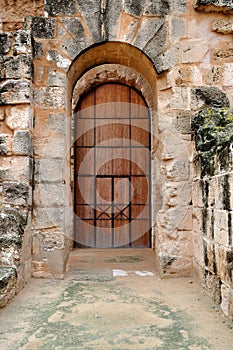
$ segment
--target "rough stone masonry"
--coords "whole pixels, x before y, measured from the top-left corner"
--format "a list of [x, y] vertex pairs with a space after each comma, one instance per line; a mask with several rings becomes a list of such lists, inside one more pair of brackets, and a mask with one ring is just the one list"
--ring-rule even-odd
[[53, 0], [17, 1], [2, 1], [0, 29], [0, 274], [0, 306], [5, 305], [25, 284], [31, 275], [35, 277], [63, 277], [66, 270], [66, 262], [73, 245], [73, 199], [74, 167], [72, 138], [73, 114], [77, 102], [85, 92], [98, 84], [110, 81], [121, 82], [141, 92], [151, 112], [152, 152], [151, 168], [152, 172], [151, 188], [153, 225], [152, 230], [152, 243], [156, 264], [162, 276], [182, 276], [196, 273], [206, 289], [221, 306], [226, 315], [233, 318], [233, 294], [232, 283], [233, 271], [232, 225], [233, 193], [233, 155], [232, 150], [233, 106], [233, 5], [231, 0], [162, 0], [112, 1]]

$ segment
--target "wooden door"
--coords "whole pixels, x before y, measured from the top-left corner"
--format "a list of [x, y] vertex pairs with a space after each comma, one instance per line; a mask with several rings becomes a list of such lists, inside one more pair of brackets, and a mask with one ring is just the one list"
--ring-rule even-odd
[[81, 247], [113, 248], [122, 247], [150, 247], [150, 227], [151, 223], [150, 212], [151, 193], [150, 188], [150, 121], [148, 109], [141, 95], [131, 88], [122, 84], [107, 83], [96, 87], [86, 94], [79, 103], [75, 115], [75, 238], [76, 246]]

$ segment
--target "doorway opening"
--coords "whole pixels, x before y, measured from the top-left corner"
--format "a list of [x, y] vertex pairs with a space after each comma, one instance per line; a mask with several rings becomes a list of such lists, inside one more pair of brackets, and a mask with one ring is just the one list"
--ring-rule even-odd
[[74, 236], [75, 246], [81, 248], [146, 248], [151, 246], [151, 161], [150, 112], [142, 95], [132, 87], [121, 83], [107, 83], [96, 86], [83, 95], [79, 101], [75, 110], [74, 127], [75, 190], [74, 197], [75, 220], [74, 225]]

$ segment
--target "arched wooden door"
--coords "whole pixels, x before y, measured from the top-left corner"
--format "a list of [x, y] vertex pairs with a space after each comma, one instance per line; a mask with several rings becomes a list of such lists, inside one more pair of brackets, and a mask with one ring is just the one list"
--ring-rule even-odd
[[150, 118], [148, 109], [141, 95], [132, 88], [122, 84], [114, 83], [108, 83], [98, 86], [89, 91], [80, 101], [77, 107], [75, 115], [75, 235], [76, 247], [112, 248], [123, 247], [150, 247], [150, 227], [151, 223], [150, 212], [151, 193], [150, 184]]

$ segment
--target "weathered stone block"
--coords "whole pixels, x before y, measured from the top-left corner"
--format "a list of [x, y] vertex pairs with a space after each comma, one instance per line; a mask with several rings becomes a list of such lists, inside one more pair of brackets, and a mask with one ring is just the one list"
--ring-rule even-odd
[[0, 265], [0, 307], [2, 307], [9, 303], [16, 293], [17, 273], [16, 269], [13, 267]]
[[52, 86], [51, 87], [55, 86], [60, 87], [64, 87], [66, 83], [66, 78], [65, 74], [62, 73], [56, 70], [49, 69], [48, 82], [48, 86]]
[[222, 20], [214, 20], [212, 23], [212, 30], [219, 33], [226, 34], [232, 34], [233, 32], [233, 20], [231, 19], [226, 19]]
[[187, 13], [188, 9], [188, 1], [186, 0], [173, 0], [173, 1], [171, 5], [171, 12], [175, 14], [183, 14]]
[[2, 55], [6, 54], [11, 50], [12, 42], [11, 37], [10, 39], [10, 34], [6, 33], [0, 33], [0, 55]]
[[224, 64], [223, 75], [223, 85], [226, 86], [232, 86], [233, 76], [233, 63], [226, 63]]
[[197, 40], [186, 40], [181, 43], [181, 57], [182, 63], [191, 63], [202, 62], [204, 57], [209, 49], [209, 43], [200, 39], [195, 39]]
[[204, 282], [205, 289], [208, 294], [213, 300], [219, 304], [221, 301], [221, 283], [220, 278], [208, 271], [208, 273], [205, 273]]
[[188, 111], [181, 112], [177, 113], [177, 114], [173, 121], [173, 125], [176, 129], [178, 131], [182, 134], [187, 134], [191, 133], [191, 119], [192, 113]]
[[194, 6], [195, 9], [199, 11], [210, 12], [217, 12], [232, 13], [233, 11], [233, 5], [231, 0], [197, 0]]
[[63, 52], [72, 60], [84, 49], [87, 47], [88, 47], [88, 43], [84, 40], [77, 41], [72, 39], [67, 39], [67, 37], [63, 43], [62, 43], [60, 47]]
[[151, 19], [144, 18], [142, 20], [140, 28], [134, 41], [134, 45], [139, 48], [142, 49], [146, 46], [153, 37], [156, 36], [157, 32], [160, 30], [164, 23], [164, 19], [159, 18]]
[[26, 205], [28, 204], [29, 192], [29, 187], [27, 184], [21, 183], [7, 182], [3, 182], [3, 199], [4, 203], [7, 203], [15, 205]]
[[0, 105], [14, 104], [27, 103], [31, 103], [33, 98], [32, 93], [33, 95], [33, 90], [32, 86], [30, 82], [25, 80], [7, 80], [9, 81], [3, 83], [0, 87]]
[[0, 160], [0, 178], [2, 181], [27, 182], [31, 180], [32, 172], [32, 161], [31, 157], [21, 156], [12, 156], [10, 157], [1, 157]]
[[45, 125], [46, 128], [50, 130], [54, 130], [65, 133], [66, 127], [66, 117], [64, 113], [52, 113], [50, 114], [49, 115], [47, 121]]
[[33, 64], [31, 59], [30, 56], [26, 55], [20, 55], [16, 58], [12, 57], [8, 58], [7, 62], [5, 64], [5, 77], [8, 79], [16, 79], [25, 78], [32, 79], [33, 77]]
[[9, 148], [7, 140], [6, 135], [1, 135], [0, 133], [0, 155], [5, 155], [9, 152]]
[[78, 13], [78, 8], [77, 4], [75, 0], [67, 1], [69, 0], [45, 0], [45, 4], [44, 8], [46, 12], [47, 12], [49, 16], [64, 15], [72, 15]]
[[182, 109], [186, 110], [190, 109], [190, 90], [189, 88], [181, 87], [173, 87], [173, 95], [169, 105], [172, 109]]
[[20, 54], [30, 54], [31, 52], [31, 31], [29, 30], [20, 30], [16, 32], [15, 38], [14, 53], [15, 55]]
[[[160, 68], [162, 72], [163, 70], [163, 58], [162, 54], [159, 60], [158, 57], [164, 50], [166, 44], [167, 38], [167, 30], [165, 25], [161, 27], [161, 28], [146, 46], [143, 51], [155, 62], [155, 66], [158, 72], [160, 72], [158, 69]], [[168, 59], [167, 57], [167, 61], [169, 61]]]
[[17, 129], [31, 129], [33, 124], [33, 112], [32, 107], [26, 105], [22, 106], [12, 106], [6, 109], [6, 123], [9, 128], [14, 130]]
[[44, 134], [46, 135], [42, 137], [34, 137], [33, 142], [33, 146], [34, 154], [39, 157], [50, 159], [52, 158], [63, 159], [65, 156], [66, 151], [65, 144], [64, 132], [62, 132], [58, 130], [53, 133], [48, 132], [48, 135]]
[[64, 208], [60, 208], [56, 207], [54, 208], [50, 207], [46, 208], [41, 208], [37, 207], [39, 208], [34, 208], [33, 215], [34, 213], [34, 219], [32, 223], [33, 227], [35, 230], [44, 229], [48, 229], [52, 227], [59, 227], [62, 229], [64, 224], [65, 210]]
[[14, 154], [23, 155], [32, 155], [32, 142], [31, 137], [29, 131], [23, 130], [18, 130], [14, 132], [13, 144], [12, 145], [12, 150]]
[[61, 182], [63, 178], [63, 176], [65, 164], [64, 160], [58, 159], [40, 159], [42, 160], [37, 160], [35, 164], [35, 177], [36, 181], [41, 182], [57, 182], [55, 181]]
[[64, 189], [64, 185], [60, 183], [56, 183], [56, 184], [52, 183], [48, 184], [49, 183], [43, 183], [41, 184], [35, 185], [34, 194], [34, 204], [38, 207], [46, 207], [50, 206], [55, 207], [64, 206], [66, 202], [65, 194]]
[[168, 69], [177, 64], [177, 63], [179, 59], [179, 48], [177, 47], [171, 47], [157, 58], [154, 59], [154, 65], [158, 73], [160, 73]]
[[220, 107], [218, 108], [224, 107], [228, 107], [229, 105], [229, 100], [225, 93], [218, 88], [216, 87], [207, 87], [203, 86], [191, 90], [192, 92], [192, 96], [191, 94], [192, 100], [192, 108], [196, 110], [199, 109], [207, 107]]
[[224, 314], [232, 319], [233, 319], [233, 292], [231, 286], [224, 284], [222, 284], [221, 287], [221, 298], [222, 296], [221, 308]]
[[186, 22], [182, 19], [178, 17], [176, 17], [171, 19], [171, 33], [173, 40], [176, 40], [186, 36]]
[[65, 89], [60, 87], [51, 87], [45, 88], [47, 87], [42, 87], [35, 91], [35, 102], [36, 106], [45, 109], [50, 108], [54, 108], [58, 109], [66, 107], [65, 106], [65, 97], [66, 99]]
[[57, 67], [60, 68], [64, 69], [66, 71], [68, 70], [71, 63], [71, 60], [68, 59], [64, 57], [54, 50], [51, 50], [47, 52], [46, 55], [48, 61], [52, 61], [56, 63]]
[[[1, 234], [0, 235], [0, 239], [2, 239], [8, 237], [16, 237], [16, 238], [20, 237], [24, 234], [24, 229], [27, 221], [21, 214], [18, 210], [16, 210], [9, 208], [10, 209], [6, 208], [1, 211], [0, 216], [0, 230]], [[19, 243], [20, 245], [21, 243], [21, 238], [20, 238]], [[6, 245], [6, 239], [5, 241], [4, 245], [5, 243]]]
[[46, 39], [50, 39], [54, 38], [55, 32], [55, 19], [40, 17], [32, 17], [31, 22], [31, 27], [32, 35], [36, 38]]
[[34, 39], [33, 37], [32, 44], [32, 52], [33, 58], [37, 59], [41, 57], [43, 53], [43, 48], [42, 43], [35, 40]]
[[[101, 33], [102, 26], [101, 22], [104, 23], [101, 13], [101, 4], [100, 0], [83, 1], [81, 0], [77, 2], [82, 16], [85, 19], [86, 23], [94, 42], [96, 43], [102, 40], [103, 33]], [[114, 22], [115, 26], [121, 11], [121, 4], [117, 1], [108, 0], [108, 10], [104, 14], [107, 20], [109, 15]], [[110, 20], [108, 20], [109, 27], [107, 30], [109, 34], [111, 32], [111, 28]], [[102, 8], [102, 12], [104, 12], [103, 10]], [[111, 17], [110, 15], [111, 12]]]

